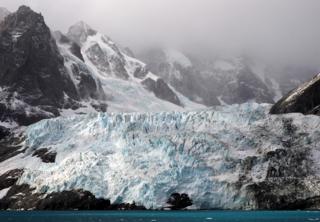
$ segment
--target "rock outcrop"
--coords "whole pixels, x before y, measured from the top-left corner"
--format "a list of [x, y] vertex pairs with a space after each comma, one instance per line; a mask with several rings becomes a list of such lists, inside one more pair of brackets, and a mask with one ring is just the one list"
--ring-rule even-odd
[[271, 108], [270, 113], [273, 114], [294, 113], [313, 114], [320, 115], [320, 75], [317, 75], [311, 80], [305, 83], [292, 91], [281, 99]]
[[177, 105], [182, 106], [182, 105], [178, 97], [170, 88], [164, 81], [164, 80], [160, 78], [156, 80], [154, 80], [150, 78], [146, 78], [146, 79], [142, 81], [142, 84], [146, 86], [146, 88], [153, 92], [154, 92], [155, 96], [161, 99], [163, 99], [173, 103]]

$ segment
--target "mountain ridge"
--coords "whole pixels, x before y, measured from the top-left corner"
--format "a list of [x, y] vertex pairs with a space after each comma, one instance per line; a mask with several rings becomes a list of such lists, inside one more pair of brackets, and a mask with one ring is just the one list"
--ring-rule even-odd
[[[69, 32], [65, 35], [60, 32], [52, 32], [46, 24], [42, 15], [33, 11], [28, 6], [21, 6], [17, 11], [6, 16], [0, 27], [0, 72], [1, 86], [0, 108], [1, 112], [0, 121], [2, 126], [13, 127], [20, 125], [28, 125], [44, 118], [50, 118], [61, 115], [68, 115], [74, 113], [83, 113], [109, 110], [114, 111], [150, 111], [182, 109], [189, 106], [196, 107], [197, 105], [189, 101], [181, 95], [176, 93], [169, 85], [148, 71], [142, 62], [123, 53], [121, 49], [109, 38], [97, 32], [82, 21], [70, 27]], [[138, 99], [144, 97], [144, 101]], [[128, 105], [133, 102], [132, 106]]]
[[319, 96], [320, 88], [320, 73], [310, 80], [306, 82], [290, 92], [275, 104], [273, 106], [270, 111], [271, 114], [296, 113], [311, 114], [315, 114], [320, 115], [320, 94]]

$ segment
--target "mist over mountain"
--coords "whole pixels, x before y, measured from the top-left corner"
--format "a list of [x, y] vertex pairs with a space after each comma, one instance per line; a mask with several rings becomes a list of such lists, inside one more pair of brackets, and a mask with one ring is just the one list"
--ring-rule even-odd
[[84, 0], [80, 1], [74, 0], [56, 0], [53, 5], [51, 0], [2, 0], [1, 5], [11, 11], [15, 11], [19, 5], [24, 4], [31, 6], [34, 10], [43, 14], [52, 30], [60, 30], [66, 33], [70, 25], [80, 20], [84, 21], [97, 30], [110, 36], [121, 45], [128, 46], [135, 51], [139, 51], [151, 46], [164, 46], [194, 53], [217, 52], [226, 53], [232, 56], [240, 54], [259, 56], [274, 63], [302, 66], [314, 66], [318, 68], [320, 45], [320, 32], [318, 28], [320, 2], [316, 0], [305, 1], [301, 0], [273, 0], [267, 1], [245, 0], [241, 1], [233, 0], [167, 0], [159, 1], [139, 0], [128, 1], [124, 0]]

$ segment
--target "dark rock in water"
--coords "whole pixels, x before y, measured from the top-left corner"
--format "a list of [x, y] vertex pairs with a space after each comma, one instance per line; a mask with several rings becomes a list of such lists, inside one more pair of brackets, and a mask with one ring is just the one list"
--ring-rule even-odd
[[86, 191], [79, 189], [81, 190], [76, 190], [57, 192], [52, 193], [46, 196], [42, 199], [40, 199], [36, 206], [37, 210], [92, 210], [142, 210], [146, 208], [140, 206], [136, 206], [135, 203], [131, 204], [111, 204], [109, 200], [101, 198], [96, 198], [93, 194], [88, 191]]
[[146, 210], [146, 208], [145, 207], [140, 205], [140, 206], [135, 204], [135, 202], [131, 203], [132, 204], [128, 203], [114, 204], [112, 204], [108, 210]]
[[172, 193], [167, 202], [170, 206], [168, 207], [171, 208], [173, 210], [178, 210], [183, 209], [187, 207], [192, 205], [192, 201], [187, 194], [183, 193], [182, 194], [176, 193]]
[[36, 156], [40, 158], [41, 158], [41, 160], [45, 163], [53, 163], [55, 162], [56, 154], [57, 154], [56, 152], [52, 152], [50, 151], [46, 148], [41, 148], [43, 149], [39, 149], [34, 152], [32, 156]]
[[109, 209], [110, 205], [111, 205], [109, 200], [101, 199], [96, 199], [90, 192], [81, 190], [74, 190], [70, 191], [63, 191], [60, 193], [52, 193], [48, 195], [37, 203], [36, 209], [41, 210], [75, 210], [73, 209], [82, 210], [104, 210]]
[[21, 176], [23, 172], [23, 169], [16, 169], [8, 171], [7, 172], [1, 175], [0, 176], [0, 190], [13, 186]]
[[3, 210], [13, 209], [17, 210], [19, 209], [23, 210], [30, 209], [34, 209], [42, 195], [38, 194], [33, 194], [34, 189], [30, 188], [28, 184], [24, 184], [22, 185], [13, 185], [8, 191], [6, 195], [0, 201], [0, 209]]
[[308, 82], [305, 83], [285, 96], [280, 100], [271, 108], [270, 113], [272, 114], [295, 113], [309, 114], [313, 114], [320, 115], [320, 75], [318, 75]]
[[144, 80], [143, 79], [142, 83], [147, 89], [153, 92], [154, 92], [155, 96], [161, 99], [166, 100], [180, 106], [182, 106], [181, 102], [178, 97], [170, 88], [164, 81], [163, 79], [159, 78], [156, 81], [150, 78], [148, 78]]
[[0, 200], [0, 209], [5, 210], [9, 209], [18, 210], [26, 210], [30, 209], [37, 210], [141, 210], [146, 209], [142, 206], [137, 206], [135, 203], [131, 204], [111, 204], [109, 200], [100, 198], [96, 198], [93, 194], [88, 191], [80, 190], [82, 189], [58, 192], [54, 192], [46, 195], [39, 193], [35, 193], [33, 188], [26, 184], [20, 185], [13, 185], [4, 198]]

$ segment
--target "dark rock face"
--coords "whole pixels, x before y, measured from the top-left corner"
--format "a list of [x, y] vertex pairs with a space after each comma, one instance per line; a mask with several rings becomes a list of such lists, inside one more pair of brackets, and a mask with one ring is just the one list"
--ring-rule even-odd
[[56, 152], [52, 152], [50, 151], [46, 148], [41, 148], [43, 149], [39, 149], [34, 152], [32, 156], [36, 156], [40, 158], [41, 158], [41, 160], [45, 163], [53, 163], [55, 162], [56, 154], [57, 154]]
[[111, 74], [111, 73], [117, 77], [126, 80], [130, 77], [129, 76], [125, 68], [125, 61], [121, 53], [119, 51], [117, 55], [118, 56], [112, 56], [108, 55], [97, 43], [88, 48], [85, 52], [89, 59], [97, 68], [101, 73], [107, 74]]
[[14, 169], [0, 175], [0, 190], [10, 188], [5, 196], [0, 201], [0, 210], [25, 210], [29, 209], [38, 210], [145, 210], [145, 207], [136, 205], [133, 201], [132, 205], [128, 203], [111, 204], [109, 199], [97, 198], [91, 193], [82, 189], [74, 190], [68, 190], [60, 192], [55, 192], [47, 194], [34, 192], [35, 189], [26, 184], [18, 185], [16, 183], [23, 173], [23, 169]]
[[62, 54], [64, 57], [65, 63], [68, 63], [70, 69], [69, 71], [70, 73], [76, 81], [73, 83], [76, 85], [80, 98], [91, 101], [91, 106], [98, 111], [102, 112], [106, 112], [107, 108], [107, 104], [104, 102], [107, 97], [104, 91], [103, 91], [101, 82], [98, 79], [94, 78], [92, 72], [88, 68], [84, 62], [83, 57], [81, 53], [81, 47], [75, 42], [68, 37], [64, 35], [60, 32], [55, 32], [54, 36], [59, 46], [64, 47], [68, 46], [70, 53], [77, 58], [75, 58], [63, 51]]
[[66, 37], [82, 46], [82, 52], [88, 62], [90, 62], [102, 76], [122, 79], [123, 80], [132, 81], [132, 77], [142, 80], [142, 84], [150, 91], [154, 93], [158, 98], [172, 102], [178, 105], [181, 105], [178, 97], [163, 80], [157, 81], [157, 82], [150, 79], [146, 79], [149, 71], [144, 64], [139, 61], [135, 61], [133, 53], [128, 48], [122, 49], [115, 44], [109, 37], [100, 34], [95, 31], [88, 25], [83, 22], [79, 22], [70, 27]]
[[[70, 72], [66, 67], [67, 58], [64, 58], [60, 53], [55, 40], [52, 36], [48, 27], [47, 27], [41, 14], [36, 13], [26, 6], [21, 6], [18, 11], [7, 16], [0, 26], [0, 121], [10, 120], [14, 121], [21, 125], [28, 125], [45, 118], [50, 118], [60, 115], [60, 109], [76, 109], [83, 106], [79, 103], [83, 100], [103, 100], [105, 96], [101, 86], [100, 82], [95, 80], [85, 65], [81, 63], [83, 59], [79, 45], [61, 34], [59, 41], [69, 45], [70, 52], [79, 59], [79, 62], [73, 62]], [[105, 110], [107, 104], [103, 104], [103, 108], [99, 110]]]
[[173, 210], [180, 210], [192, 205], [192, 201], [187, 194], [183, 193], [182, 194], [176, 193], [172, 193], [167, 202], [170, 206], [169, 207]]
[[10, 130], [2, 126], [0, 126], [0, 141], [4, 139], [10, 135]]
[[13, 169], [15, 170], [11, 170], [5, 173], [0, 176], [0, 190], [7, 188], [8, 188], [14, 185], [21, 176], [23, 172], [23, 169]]
[[63, 191], [60, 193], [52, 193], [48, 195], [38, 203], [36, 209], [43, 210], [71, 210], [75, 209], [80, 210], [105, 210], [109, 208], [111, 204], [109, 200], [101, 199], [96, 199], [90, 192], [81, 190], [73, 190], [71, 191]]
[[5, 197], [0, 200], [0, 209], [5, 210], [9, 209], [14, 210], [26, 210], [30, 209], [35, 210], [142, 210], [146, 209], [142, 206], [138, 206], [134, 203], [130, 204], [111, 204], [109, 200], [104, 199], [100, 198], [96, 198], [92, 193], [80, 189], [78, 190], [74, 190], [58, 192], [54, 192], [50, 194], [46, 195], [39, 193], [34, 193], [34, 189], [28, 185], [24, 184], [22, 185], [13, 185], [7, 193]]
[[311, 114], [315, 114], [320, 115], [320, 75], [318, 75], [308, 82], [305, 83], [296, 89], [292, 91], [280, 100], [271, 108], [270, 113], [272, 114], [295, 113]]
[[21, 142], [25, 139], [22, 137], [23, 136], [10, 134], [1, 140], [0, 141], [0, 162], [4, 161], [14, 156], [24, 152], [25, 150], [21, 144]]
[[[64, 68], [63, 59], [59, 53], [57, 47], [49, 29], [44, 22], [43, 17], [25, 6], [21, 6], [18, 11], [9, 15], [0, 26], [0, 86], [6, 91], [6, 97], [1, 99], [1, 104], [0, 108], [2, 112], [1, 119], [4, 119], [6, 114], [10, 118], [22, 124], [29, 124], [42, 118], [55, 116], [59, 113], [57, 109], [66, 106], [64, 99], [65, 94], [72, 100], [79, 100], [76, 89], [66, 74]], [[24, 107], [20, 109], [15, 109], [19, 103], [23, 106], [36, 106], [44, 112], [36, 116], [28, 115], [24, 111]]]
[[164, 80], [160, 78], [156, 81], [152, 80], [154, 79], [148, 78], [144, 80], [143, 79], [142, 83], [147, 89], [153, 92], [154, 92], [155, 96], [161, 99], [166, 100], [175, 104], [181, 106], [181, 103], [178, 97], [177, 96], [169, 87], [164, 81]]
[[238, 186], [239, 191], [244, 183], [250, 183], [244, 188], [248, 191], [246, 197], [255, 202], [255, 209], [276, 210], [290, 210], [319, 209], [320, 205], [320, 198], [313, 192], [311, 187], [319, 182], [318, 178], [310, 179], [314, 174], [314, 170], [308, 163], [312, 162], [311, 158], [312, 148], [307, 146], [302, 148], [300, 145], [302, 140], [307, 138], [303, 132], [299, 132], [293, 123], [291, 118], [283, 119], [283, 128], [287, 134], [282, 141], [284, 148], [265, 153], [262, 162], [268, 162], [268, 165], [266, 177], [263, 181], [257, 182], [248, 181], [247, 176], [248, 172], [255, 166], [261, 164], [261, 161], [255, 157], [248, 157], [241, 163], [243, 175], [238, 183], [239, 187]]
[[0, 208], [1, 210], [14, 209], [34, 209], [34, 208], [38, 201], [40, 197], [39, 193], [35, 195], [31, 193], [35, 190], [28, 187], [30, 186], [25, 184], [23, 185], [13, 185], [8, 191], [5, 197], [3, 197], [0, 201]]

